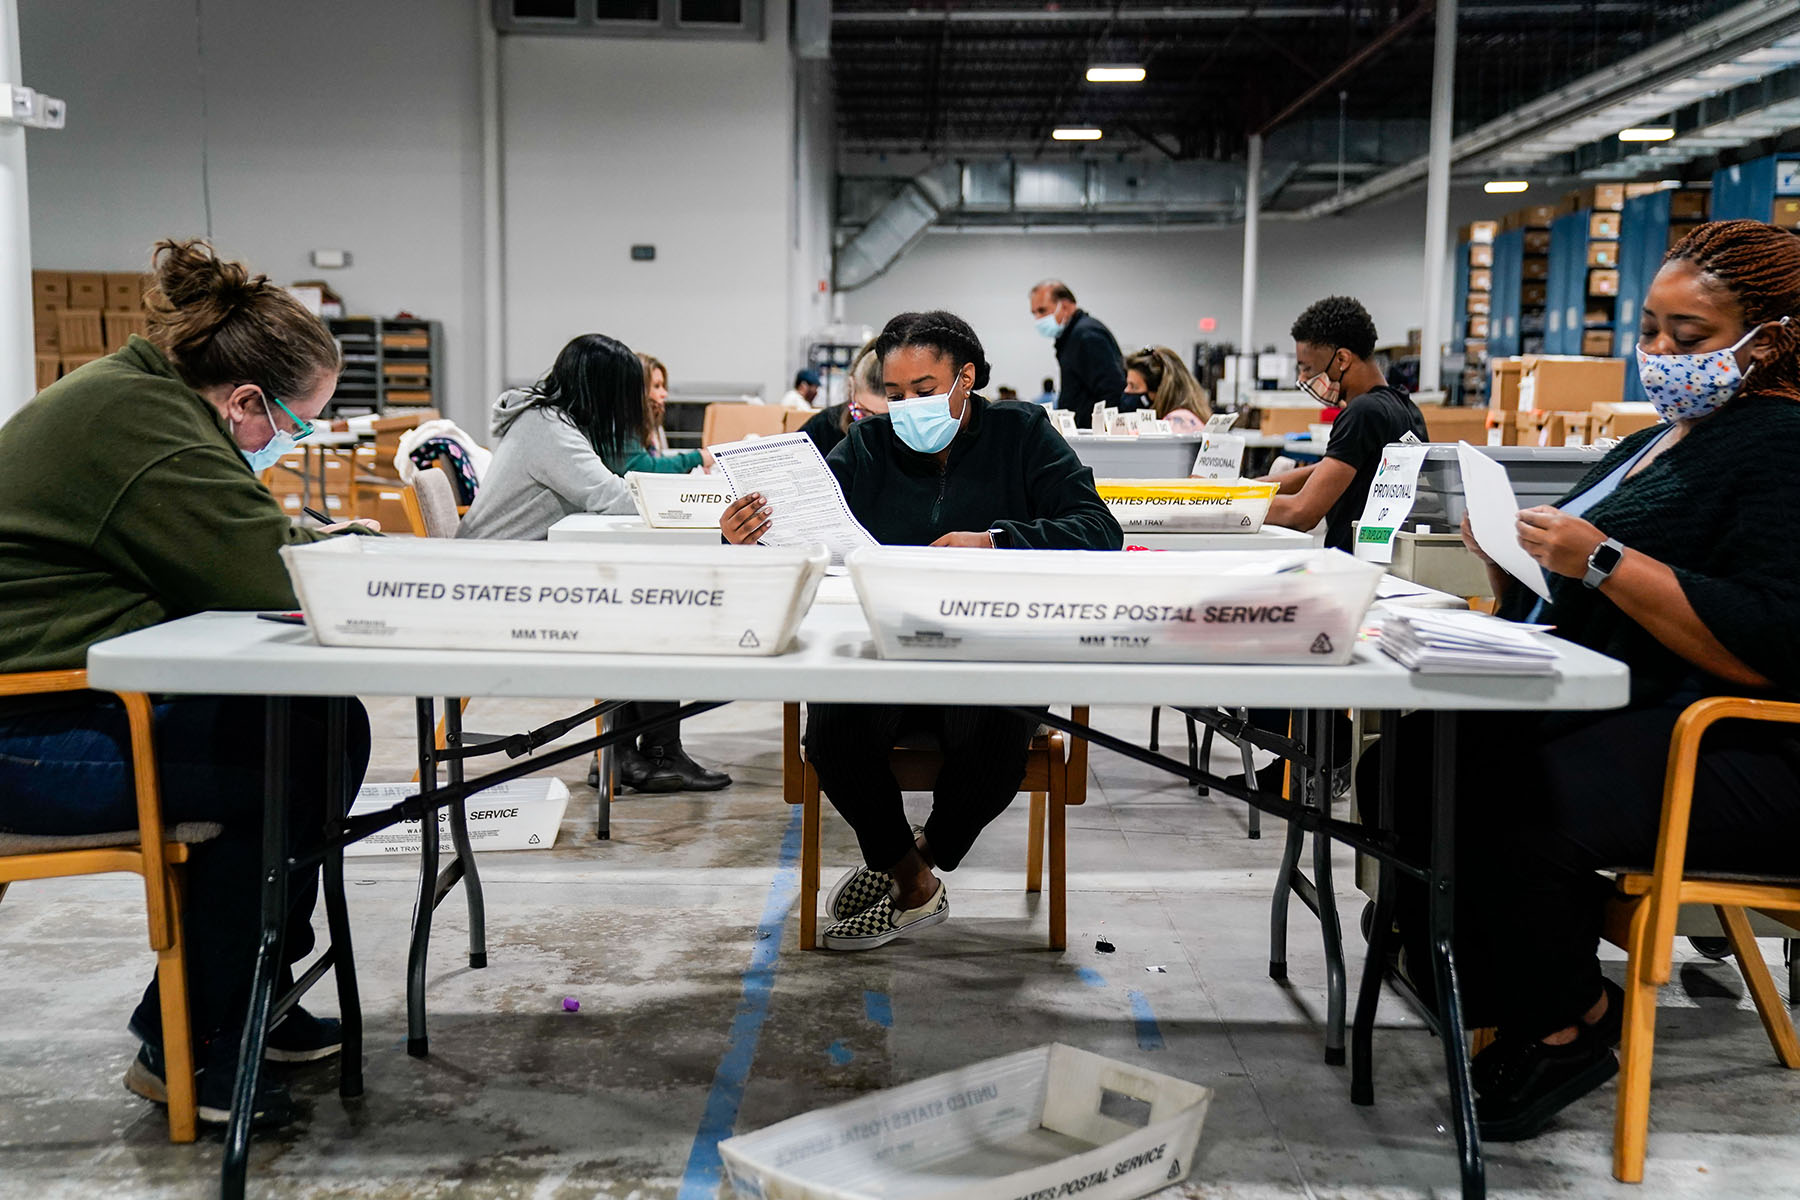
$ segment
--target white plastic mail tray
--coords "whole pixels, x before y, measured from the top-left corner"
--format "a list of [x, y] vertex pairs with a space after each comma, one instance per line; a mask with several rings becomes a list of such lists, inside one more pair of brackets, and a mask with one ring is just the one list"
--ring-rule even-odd
[[[560, 780], [534, 777], [503, 783], [473, 795], [466, 802], [466, 822], [472, 850], [548, 850], [554, 843], [570, 796], [567, 787]], [[346, 856], [378, 856], [418, 854], [422, 846], [421, 823], [407, 820], [345, 846]], [[355, 817], [383, 811], [419, 792], [418, 783], [364, 783], [348, 815]], [[436, 810], [441, 846], [450, 846], [449, 808]]]
[[1214, 663], [1347, 663], [1383, 569], [1333, 550], [1265, 550], [1144, 553], [884, 547], [856, 551], [846, 560], [882, 658], [999, 661]]
[[1207, 533], [1256, 533], [1260, 530], [1280, 485], [1253, 481], [1224, 481], [1181, 478], [1177, 479], [1108, 479], [1095, 481], [1097, 491], [1124, 532]]
[[720, 1143], [721, 1156], [737, 1195], [754, 1200], [1041, 1200], [1077, 1196], [1085, 1200], [1133, 1200], [1167, 1188], [1188, 1176], [1211, 1093], [1206, 1087], [1054, 1043], [979, 1063], [801, 1116]]
[[625, 477], [640, 515], [649, 527], [679, 529], [709, 528], [717, 531], [721, 515], [733, 497], [730, 489], [722, 475], [668, 474], [630, 471]]
[[824, 573], [828, 559], [821, 548], [686, 546], [344, 537], [281, 550], [313, 634], [322, 645], [663, 654], [774, 655], [786, 650]]

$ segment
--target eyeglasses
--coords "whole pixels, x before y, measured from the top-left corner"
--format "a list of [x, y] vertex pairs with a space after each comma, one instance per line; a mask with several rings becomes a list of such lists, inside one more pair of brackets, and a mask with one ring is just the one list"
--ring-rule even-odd
[[275, 405], [293, 421], [296, 427], [293, 437], [296, 442], [303, 440], [316, 432], [313, 424], [295, 413], [278, 397], [273, 393], [264, 388], [264, 396]]

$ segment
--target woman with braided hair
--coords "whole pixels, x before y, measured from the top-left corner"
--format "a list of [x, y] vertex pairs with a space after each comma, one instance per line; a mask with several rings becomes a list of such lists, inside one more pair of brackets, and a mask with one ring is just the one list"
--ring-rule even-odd
[[[947, 312], [902, 313], [889, 322], [873, 344], [888, 410], [858, 420], [826, 458], [855, 517], [884, 545], [982, 548], [1120, 549], [1122, 532], [1094, 488], [1092, 476], [1038, 405], [991, 403], [975, 391], [988, 383], [989, 370], [981, 344], [967, 323]], [[857, 834], [865, 865], [850, 871], [831, 889], [826, 904], [833, 921], [822, 938], [828, 950], [870, 950], [948, 919], [948, 892], [934, 871], [955, 869], [985, 826], [1011, 805], [1023, 776], [1035, 723], [1003, 709], [936, 704], [809, 704], [805, 746], [826, 795]], [[921, 733], [933, 736], [943, 759], [930, 816], [922, 829], [910, 828], [889, 758], [901, 737]], [[733, 544], [755, 544], [782, 516], [754, 492], [726, 507], [721, 532]]]
[[[1800, 471], [1800, 237], [1777, 226], [1742, 220], [1703, 225], [1670, 250], [1643, 303], [1635, 368], [1665, 423], [1620, 442], [1560, 503], [1518, 512], [1515, 535], [1549, 581], [1547, 602], [1488, 563], [1502, 615], [1553, 625], [1558, 636], [1622, 660], [1631, 668], [1631, 703], [1614, 712], [1534, 714], [1467, 722], [1458, 740], [1458, 963], [1471, 1025], [1497, 1025], [1499, 1039], [1475, 1059], [1473, 1073], [1482, 1138], [1507, 1142], [1535, 1136], [1563, 1109], [1616, 1074], [1623, 992], [1601, 974], [1597, 951], [1608, 884], [1600, 869], [1648, 865], [1656, 845], [1670, 735], [1683, 708], [1709, 695], [1800, 695]], [[1708, 734], [1699, 761], [1686, 863], [1693, 869], [1791, 873], [1800, 836], [1800, 742], [1780, 727], [1729, 721]], [[1428, 837], [1429, 757], [1404, 749], [1430, 743], [1401, 724], [1400, 835], [1417, 852]], [[1423, 887], [1397, 889], [1404, 951], [1415, 966], [1425, 963]]]

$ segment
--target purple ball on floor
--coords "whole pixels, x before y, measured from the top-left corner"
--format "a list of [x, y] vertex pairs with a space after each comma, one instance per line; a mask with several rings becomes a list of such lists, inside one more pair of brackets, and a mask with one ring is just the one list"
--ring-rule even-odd
[[565, 997], [562, 1002], [563, 1010], [567, 1012], [577, 1012], [580, 1008], [580, 1003], [576, 998], [570, 997]]

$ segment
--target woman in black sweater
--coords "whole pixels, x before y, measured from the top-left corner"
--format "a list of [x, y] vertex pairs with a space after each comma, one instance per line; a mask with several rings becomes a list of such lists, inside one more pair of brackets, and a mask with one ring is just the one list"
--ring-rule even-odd
[[[1620, 712], [1466, 719], [1458, 739], [1459, 956], [1472, 1025], [1498, 1025], [1500, 1038], [1474, 1061], [1482, 1137], [1503, 1142], [1535, 1136], [1560, 1110], [1614, 1076], [1623, 992], [1601, 975], [1597, 955], [1608, 867], [1648, 864], [1656, 843], [1670, 735], [1682, 709], [1709, 694], [1792, 696], [1800, 690], [1800, 544], [1791, 526], [1800, 504], [1800, 318], [1800, 237], [1772, 225], [1734, 220], [1702, 226], [1670, 251], [1643, 304], [1636, 368], [1666, 423], [1618, 444], [1561, 503], [1518, 513], [1518, 540], [1549, 577], [1547, 604], [1488, 564], [1503, 615], [1554, 625], [1559, 636], [1622, 660], [1631, 667], [1631, 702]], [[1791, 872], [1800, 835], [1800, 744], [1782, 727], [1736, 723], [1710, 732], [1699, 760], [1687, 862], [1694, 869]], [[1430, 764], [1413, 758], [1396, 781], [1403, 814], [1425, 812]], [[1399, 892], [1409, 957], [1426, 949], [1409, 914], [1424, 908], [1417, 884]], [[1401, 834], [1417, 846], [1428, 834], [1415, 816]]]
[[[1092, 476], [1038, 405], [991, 403], [974, 391], [987, 383], [989, 370], [980, 342], [966, 323], [947, 312], [904, 313], [890, 321], [875, 342], [889, 409], [858, 421], [827, 460], [855, 517], [884, 545], [1119, 550], [1121, 530], [1095, 489]], [[944, 704], [810, 704], [804, 745], [827, 797], [856, 832], [865, 863], [839, 880], [826, 899], [833, 922], [823, 936], [829, 950], [866, 950], [948, 919], [948, 894], [933, 869], [954, 870], [984, 827], [1011, 804], [1025, 769], [1034, 723], [1003, 709]], [[943, 759], [930, 816], [922, 830], [911, 830], [888, 759], [899, 737], [918, 731], [934, 735]], [[755, 492], [729, 505], [721, 519], [721, 531], [732, 544], [755, 544], [780, 517]]]

